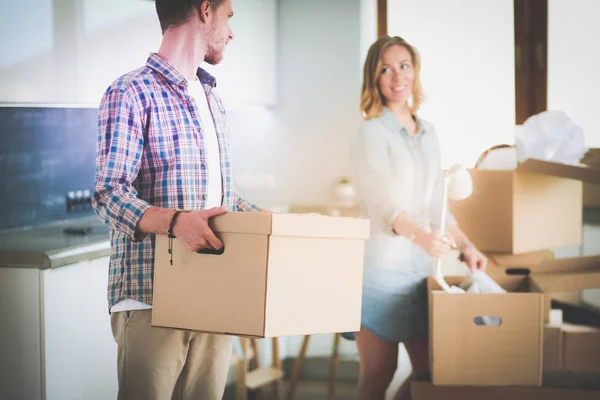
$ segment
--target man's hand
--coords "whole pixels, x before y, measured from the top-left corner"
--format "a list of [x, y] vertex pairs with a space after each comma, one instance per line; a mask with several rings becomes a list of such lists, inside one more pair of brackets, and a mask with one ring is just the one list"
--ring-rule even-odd
[[173, 229], [174, 235], [190, 250], [195, 252], [200, 249], [211, 248], [218, 250], [223, 247], [221, 240], [219, 240], [208, 225], [208, 220], [212, 217], [226, 213], [226, 209], [222, 207], [215, 207], [210, 209], [181, 213], [176, 220]]

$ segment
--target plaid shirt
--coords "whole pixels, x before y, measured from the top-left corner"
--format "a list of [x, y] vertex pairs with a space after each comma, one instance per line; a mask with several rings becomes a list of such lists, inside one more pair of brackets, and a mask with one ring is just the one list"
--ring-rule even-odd
[[[145, 66], [120, 77], [109, 87], [104, 95], [99, 109], [98, 128], [96, 183], [93, 203], [96, 212], [110, 227], [111, 250], [108, 289], [109, 309], [120, 300], [129, 298], [152, 305], [155, 235], [136, 235], [136, 226], [146, 210], [153, 206], [194, 210], [205, 209], [208, 169], [203, 141], [203, 131], [197, 106], [187, 91], [187, 80], [174, 68], [156, 54], [151, 54]], [[216, 80], [204, 70], [198, 68], [198, 76], [206, 92], [218, 139], [222, 177], [222, 206], [231, 211], [258, 211], [258, 207], [240, 198], [233, 186], [229, 156], [229, 141], [224, 108], [214, 89]]]

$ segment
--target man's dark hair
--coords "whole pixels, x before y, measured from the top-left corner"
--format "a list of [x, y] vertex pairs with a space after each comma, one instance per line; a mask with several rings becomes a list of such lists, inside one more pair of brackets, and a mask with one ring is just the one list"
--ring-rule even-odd
[[216, 10], [224, 0], [155, 0], [156, 9], [163, 34], [170, 25], [178, 26], [186, 22], [189, 18], [194, 8], [199, 8], [201, 4], [205, 1], [209, 2], [213, 10]]

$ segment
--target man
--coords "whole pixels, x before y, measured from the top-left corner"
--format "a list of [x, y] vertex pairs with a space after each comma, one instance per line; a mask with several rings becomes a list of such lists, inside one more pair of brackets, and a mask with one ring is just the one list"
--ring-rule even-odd
[[232, 337], [171, 329], [151, 327], [155, 235], [171, 233], [193, 251], [203, 248], [221, 249], [222, 244], [207, 225], [209, 219], [226, 211], [259, 211], [258, 207], [241, 199], [233, 189], [228, 152], [229, 146], [222, 103], [214, 91], [215, 79], [199, 67], [204, 61], [215, 65], [222, 60], [225, 47], [234, 37], [228, 22], [233, 15], [231, 0], [155, 0], [163, 36], [158, 54], [151, 54], [145, 66], [120, 77], [107, 90], [100, 105], [97, 152], [97, 170], [94, 208], [111, 228], [111, 250], [108, 293], [112, 330], [118, 346], [119, 399], [222, 399], [232, 348]]

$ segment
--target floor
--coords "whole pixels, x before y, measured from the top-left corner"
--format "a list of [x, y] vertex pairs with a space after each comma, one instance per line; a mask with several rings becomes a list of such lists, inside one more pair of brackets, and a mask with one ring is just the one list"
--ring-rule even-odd
[[[327, 382], [319, 380], [320, 381], [302, 381], [298, 387], [295, 395], [294, 400], [332, 400], [327, 398]], [[334, 400], [355, 400], [356, 388], [356, 383], [349, 381], [341, 381], [336, 384]], [[265, 388], [259, 393], [249, 393], [248, 400], [270, 400], [275, 398], [272, 394], [270, 388]], [[235, 396], [232, 390], [229, 390], [225, 392], [224, 400], [234, 400]], [[279, 400], [285, 399], [285, 395], [287, 392], [287, 381], [284, 387], [284, 394]]]
[[[294, 400], [332, 400], [327, 397], [327, 380], [302, 380], [298, 385]], [[333, 400], [356, 400], [357, 381], [337, 380], [335, 388], [335, 395]], [[391, 400], [396, 390], [400, 386], [404, 379], [411, 371], [401, 366], [394, 377], [387, 394], [386, 400]], [[266, 388], [260, 393], [250, 393], [247, 400], [269, 400], [274, 399], [270, 388]], [[235, 400], [235, 394], [231, 387], [225, 392], [224, 400]], [[278, 400], [284, 400], [287, 393], [288, 383], [287, 380], [284, 384], [284, 395]]]

